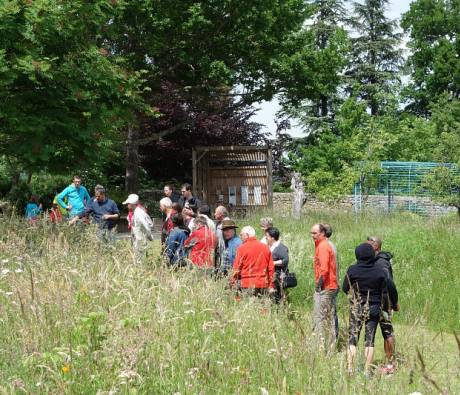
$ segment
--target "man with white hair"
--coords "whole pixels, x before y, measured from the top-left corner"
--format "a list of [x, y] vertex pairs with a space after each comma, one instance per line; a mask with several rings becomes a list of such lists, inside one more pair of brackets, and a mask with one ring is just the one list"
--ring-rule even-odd
[[239, 289], [245, 293], [256, 296], [268, 293], [266, 291], [274, 292], [274, 285], [273, 281], [274, 271], [274, 265], [271, 252], [268, 246], [259, 241], [255, 238], [256, 233], [253, 227], [249, 226], [244, 226], [240, 233], [240, 237], [243, 243], [237, 250], [233, 266], [233, 274], [231, 280], [231, 286], [239, 280]]
[[142, 206], [140, 204], [138, 194], [130, 194], [123, 204], [128, 205], [128, 208], [133, 211], [133, 215], [132, 219], [131, 228], [132, 241], [135, 253], [138, 259], [144, 259], [147, 248], [148, 242], [153, 239], [152, 230], [153, 232], [153, 221]]

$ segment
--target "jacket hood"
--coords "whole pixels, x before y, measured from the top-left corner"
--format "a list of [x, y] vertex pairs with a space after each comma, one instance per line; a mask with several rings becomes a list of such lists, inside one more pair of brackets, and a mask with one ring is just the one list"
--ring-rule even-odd
[[358, 263], [370, 263], [374, 261], [375, 259], [375, 252], [372, 246], [368, 243], [363, 243], [356, 247], [355, 252], [355, 256], [357, 260]]
[[389, 261], [393, 258], [393, 254], [389, 252], [381, 251], [375, 256], [378, 258], [382, 258], [388, 261]]

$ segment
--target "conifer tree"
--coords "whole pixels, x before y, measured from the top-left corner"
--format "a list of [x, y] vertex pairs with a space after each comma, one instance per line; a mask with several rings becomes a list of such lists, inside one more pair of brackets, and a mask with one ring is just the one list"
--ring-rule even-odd
[[397, 30], [397, 22], [386, 17], [385, 12], [389, 0], [365, 0], [361, 3], [355, 2], [353, 8], [353, 14], [348, 23], [352, 29], [351, 38], [352, 46], [349, 65], [346, 74], [349, 78], [347, 89], [351, 95], [355, 96], [367, 102], [371, 115], [377, 115], [384, 113], [385, 95], [391, 92], [392, 88], [398, 80], [398, 73], [402, 64], [402, 51], [399, 47], [402, 35]]

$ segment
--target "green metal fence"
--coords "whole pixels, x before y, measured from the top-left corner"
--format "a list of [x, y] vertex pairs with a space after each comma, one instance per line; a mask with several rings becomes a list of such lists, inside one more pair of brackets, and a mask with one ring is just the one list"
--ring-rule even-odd
[[360, 180], [354, 185], [353, 194], [353, 204], [356, 212], [361, 211], [365, 203], [372, 201], [382, 210], [390, 212], [396, 209], [401, 209], [406, 210], [420, 214], [426, 214], [428, 205], [433, 203], [428, 199], [432, 196], [432, 192], [423, 186], [427, 176], [440, 167], [448, 168], [454, 175], [459, 175], [459, 170], [456, 164], [448, 163], [424, 162], [403, 162], [385, 161], [380, 163], [380, 168], [370, 173], [362, 173]]

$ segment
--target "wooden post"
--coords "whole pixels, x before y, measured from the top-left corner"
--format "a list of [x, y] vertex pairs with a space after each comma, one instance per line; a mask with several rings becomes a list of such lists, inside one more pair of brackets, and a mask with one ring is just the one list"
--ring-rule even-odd
[[293, 218], [300, 219], [301, 215], [301, 211], [305, 200], [305, 193], [302, 178], [300, 173], [293, 173], [291, 181], [291, 188], [293, 191], [292, 214]]
[[267, 186], [268, 206], [269, 208], [273, 208], [273, 195], [272, 170], [272, 153], [271, 149], [267, 149]]
[[197, 192], [197, 159], [196, 161], [197, 155], [196, 151], [193, 147], [192, 149], [192, 181], [193, 195], [196, 196]]

